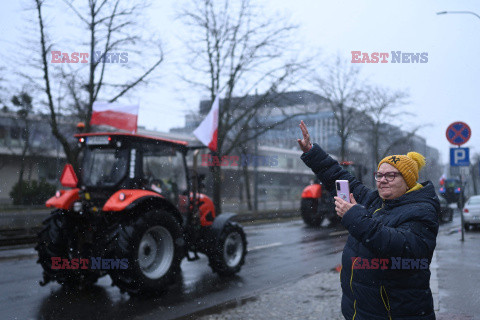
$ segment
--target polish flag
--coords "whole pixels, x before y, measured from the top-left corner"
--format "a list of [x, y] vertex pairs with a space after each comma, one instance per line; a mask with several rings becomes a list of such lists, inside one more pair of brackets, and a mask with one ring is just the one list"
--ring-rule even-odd
[[114, 127], [118, 129], [129, 131], [133, 133], [137, 133], [137, 124], [139, 105], [125, 105], [116, 103], [100, 102], [94, 102], [92, 111], [92, 115], [90, 123], [92, 125], [106, 125]]
[[446, 178], [445, 174], [442, 174], [441, 178], [439, 180], [439, 184], [443, 186], [445, 182]]
[[212, 151], [217, 152], [217, 138], [218, 128], [219, 106], [219, 97], [218, 93], [212, 105], [211, 109], [205, 118], [200, 124], [193, 132], [196, 137], [205, 145]]

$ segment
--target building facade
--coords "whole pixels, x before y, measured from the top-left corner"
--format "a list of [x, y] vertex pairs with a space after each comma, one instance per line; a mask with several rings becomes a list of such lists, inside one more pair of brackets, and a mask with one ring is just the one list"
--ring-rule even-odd
[[[53, 135], [47, 117], [40, 115], [33, 115], [24, 120], [18, 118], [16, 112], [8, 112], [0, 111], [0, 203], [11, 203], [10, 192], [13, 187], [18, 181], [21, 168], [24, 168], [23, 180], [44, 180], [49, 183], [54, 185], [58, 185], [58, 181], [65, 162], [65, 156], [61, 145]], [[72, 131], [71, 135], [73, 140], [73, 130], [74, 126], [65, 122], [60, 125], [60, 130], [64, 132]]]

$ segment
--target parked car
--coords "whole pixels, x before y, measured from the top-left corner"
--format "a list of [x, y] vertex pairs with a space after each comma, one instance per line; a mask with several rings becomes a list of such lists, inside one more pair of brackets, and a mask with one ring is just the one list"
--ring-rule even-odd
[[474, 195], [476, 196], [471, 196], [466, 203], [463, 209], [464, 222], [464, 226], [465, 230], [469, 230], [469, 227], [475, 225], [479, 225], [480, 223], [480, 195]]
[[451, 222], [453, 219], [453, 209], [445, 198], [441, 196], [439, 196], [440, 204], [440, 213], [438, 219], [440, 223], [445, 222]]

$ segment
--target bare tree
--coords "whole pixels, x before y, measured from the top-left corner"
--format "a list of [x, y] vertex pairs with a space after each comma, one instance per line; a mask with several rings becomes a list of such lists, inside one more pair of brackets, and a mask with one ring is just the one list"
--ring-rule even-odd
[[4, 71], [5, 73], [5, 68], [1, 66], [0, 67], [0, 108], [7, 110], [4, 99], [4, 93], [6, 89], [4, 88], [3, 83], [5, 80], [3, 76]]
[[[2, 84], [4, 83], [3, 73], [5, 69], [4, 67], [0, 67], [0, 111], [3, 112], [8, 112], [8, 108], [5, 104], [4, 97], [3, 98], [4, 92], [4, 88]], [[5, 138], [6, 134], [6, 130], [5, 128], [0, 126], [0, 148], [2, 147], [2, 143]], [[3, 158], [4, 157], [0, 157], [0, 169], [1, 169], [5, 166], [6, 162]]]
[[[272, 101], [299, 79], [295, 77], [304, 66], [296, 57], [289, 58], [295, 43], [292, 38], [292, 32], [297, 28], [281, 17], [267, 17], [260, 13], [266, 11], [256, 7], [248, 0], [243, 0], [233, 3], [227, 0], [203, 0], [199, 1], [191, 1], [180, 14], [180, 18], [193, 30], [191, 37], [187, 39], [191, 60], [187, 65], [192, 69], [183, 78], [189, 83], [209, 92], [212, 101], [221, 92], [224, 97], [220, 102], [218, 137], [218, 156], [229, 153], [237, 147], [261, 135], [273, 127], [287, 121], [305, 110], [283, 110], [279, 108], [265, 108], [265, 104]], [[221, 213], [221, 167], [212, 167], [214, 186], [214, 203]], [[265, 124], [260, 121], [273, 114], [281, 115], [282, 120], [275, 123]], [[245, 134], [246, 128], [252, 128], [251, 134]], [[257, 96], [256, 92], [264, 92]]]
[[[15, 133], [10, 142], [6, 147], [12, 155], [20, 155], [19, 160], [20, 168], [18, 172], [18, 198], [22, 198], [24, 185], [24, 180], [30, 180], [32, 173], [33, 164], [32, 159], [36, 159], [47, 152], [47, 146], [39, 145], [34, 142], [37, 127], [39, 121], [33, 121], [37, 115], [34, 114], [33, 99], [29, 93], [23, 90], [17, 95], [15, 95], [11, 98], [12, 108], [15, 112], [12, 116], [12, 120], [13, 126], [10, 128], [11, 134]], [[28, 168], [28, 175], [27, 179], [23, 179], [27, 170]]]
[[326, 98], [333, 114], [337, 128], [337, 133], [340, 140], [340, 160], [345, 162], [347, 154], [347, 144], [351, 136], [356, 130], [361, 109], [362, 97], [363, 89], [366, 87], [360, 76], [360, 69], [354, 64], [348, 62], [337, 55], [334, 63], [325, 67], [325, 74], [317, 74], [314, 78], [319, 94]]
[[[395, 125], [412, 116], [412, 114], [406, 111], [403, 107], [409, 103], [409, 93], [403, 90], [393, 90], [386, 88], [375, 86], [365, 88], [364, 95], [364, 116], [362, 121], [361, 132], [365, 134], [371, 146], [371, 155], [372, 167], [375, 168], [379, 161], [393, 152], [401, 153], [405, 150], [412, 150], [417, 133], [421, 126], [419, 125], [411, 127], [406, 130], [404, 125], [401, 129]], [[439, 166], [436, 159], [431, 159], [431, 167], [429, 171], [436, 172]]]
[[25, 167], [25, 158], [27, 153], [30, 149], [30, 128], [31, 126], [29, 118], [33, 110], [32, 102], [32, 98], [27, 92], [23, 92], [18, 95], [12, 96], [12, 103], [17, 109], [17, 115], [22, 123], [21, 132], [20, 136], [23, 142], [23, 145], [21, 149], [20, 168], [18, 182], [21, 185], [23, 178]]
[[410, 115], [401, 107], [407, 104], [409, 96], [407, 92], [400, 90], [394, 91], [386, 88], [376, 87], [370, 87], [364, 91], [364, 112], [368, 116], [364, 118], [362, 129], [367, 132], [371, 140], [373, 162], [376, 164], [391, 151], [394, 146], [407, 141], [414, 136], [418, 129], [418, 127], [410, 131], [405, 134], [396, 136], [392, 139], [387, 139], [388, 134], [388, 126], [398, 122], [399, 118], [403, 118]]
[[[63, 0], [66, 5], [65, 12], [71, 15], [71, 19], [78, 19], [84, 27], [85, 42], [88, 43], [88, 52], [64, 55], [52, 52], [53, 44], [47, 35], [44, 14], [45, 0], [34, 0], [38, 19], [42, 80], [45, 84], [41, 86], [46, 95], [52, 133], [60, 142], [68, 161], [75, 166], [78, 150], [77, 145], [60, 131], [59, 121], [62, 115], [66, 114], [85, 123], [85, 132], [90, 132], [90, 121], [94, 102], [100, 99], [112, 102], [116, 101], [145, 81], [163, 61], [163, 53], [160, 46], [158, 55], [150, 66], [144, 67], [132, 67], [136, 64], [128, 60], [128, 53], [134, 53], [133, 46], [138, 45], [141, 40], [136, 22], [141, 20], [140, 11], [146, 7], [142, 2], [138, 2], [115, 0], [89, 0], [85, 7], [76, 7], [72, 0]], [[59, 90], [57, 94], [53, 92], [56, 86], [61, 88], [65, 87], [66, 91]], [[75, 66], [66, 62], [70, 59], [77, 59]], [[82, 68], [86, 64], [77, 61], [82, 60], [88, 63], [88, 68]], [[132, 69], [127, 74], [124, 69]], [[125, 73], [132, 78], [124, 78]], [[29, 80], [36, 81], [31, 76]], [[61, 63], [51, 63], [56, 61]]]

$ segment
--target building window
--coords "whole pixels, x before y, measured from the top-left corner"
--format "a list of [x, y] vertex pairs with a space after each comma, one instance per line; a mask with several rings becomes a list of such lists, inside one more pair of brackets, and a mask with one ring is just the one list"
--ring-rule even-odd
[[20, 146], [21, 142], [22, 133], [22, 129], [19, 127], [11, 127], [10, 130], [10, 145], [13, 146]]
[[7, 131], [5, 127], [4, 126], [0, 126], [0, 146], [2, 146], [6, 145], [7, 133]]
[[59, 159], [54, 160], [50, 159], [39, 159], [38, 163], [39, 167], [39, 173], [38, 171], [39, 180], [45, 179], [45, 180], [50, 182], [54, 182], [58, 181], [59, 178], [61, 173], [63, 162], [62, 164], [63, 161]]
[[287, 158], [287, 168], [291, 169], [292, 167], [293, 169], [293, 159], [291, 158]]

